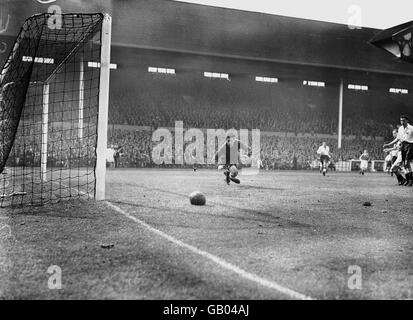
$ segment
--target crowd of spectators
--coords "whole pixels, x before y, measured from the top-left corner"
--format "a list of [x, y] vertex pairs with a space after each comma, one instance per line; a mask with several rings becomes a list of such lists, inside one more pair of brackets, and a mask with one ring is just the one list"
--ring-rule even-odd
[[[316, 152], [323, 141], [326, 141], [330, 148], [332, 155], [332, 162], [337, 163], [338, 161], [357, 160], [363, 151], [367, 149], [372, 160], [383, 160], [385, 156], [382, 150], [383, 141], [369, 140], [343, 140], [341, 149], [337, 149], [337, 141], [333, 139], [329, 139], [305, 137], [285, 137], [273, 135], [262, 135], [260, 139], [260, 144], [262, 167], [267, 170], [286, 169], [310, 169], [313, 162], [318, 159]], [[157, 143], [152, 143], [152, 138], [151, 131], [122, 129], [117, 129], [109, 131], [109, 144], [114, 147], [122, 150], [119, 162], [119, 167], [192, 167], [192, 164], [184, 163], [184, 165], [171, 163], [155, 164], [152, 158], [152, 152], [153, 148]], [[204, 163], [206, 167], [208, 151], [205, 148], [204, 153]], [[172, 142], [172, 156], [174, 153], [174, 146]]]
[[[265, 84], [253, 82], [248, 86], [242, 81], [213, 80], [191, 75], [185, 76], [176, 75], [172, 76], [145, 74], [136, 81], [130, 80], [125, 72], [123, 81], [115, 82], [111, 93], [109, 112], [109, 128], [120, 127], [124, 129], [110, 129], [108, 133], [109, 138], [108, 145], [122, 151], [118, 163], [119, 167], [153, 167], [151, 132], [160, 127], [175, 127], [175, 121], [183, 121], [185, 128], [216, 129], [259, 129], [270, 134], [261, 135], [261, 159], [265, 169], [308, 169], [317, 157], [315, 152], [323, 140], [330, 146], [333, 162], [344, 160], [357, 159], [364, 149], [368, 150], [372, 159], [380, 160], [385, 157], [382, 151], [383, 140], [389, 140], [392, 129], [405, 105], [400, 98], [394, 108], [387, 108], [370, 106], [369, 99], [379, 106], [381, 98], [368, 93], [361, 97], [345, 95], [346, 103], [343, 115], [343, 133], [345, 137], [341, 150], [337, 148], [337, 140], [332, 138], [320, 138], [320, 133], [332, 136], [337, 135], [338, 119], [338, 109], [337, 90], [329, 88], [318, 88], [298, 87], [291, 84]], [[77, 132], [73, 126], [78, 116], [75, 100], [71, 106], [65, 106], [60, 103], [50, 115], [50, 122], [57, 119], [70, 120], [70, 128], [51, 128], [49, 139], [48, 162], [50, 166], [93, 166], [95, 160], [96, 127], [90, 129], [83, 140], [77, 139]], [[40, 164], [41, 142], [40, 127], [33, 127], [31, 132], [18, 133], [11, 160], [16, 165], [36, 165]], [[86, 100], [90, 105], [85, 111], [84, 116], [87, 122], [93, 122], [96, 117], [95, 107], [96, 101]], [[39, 124], [41, 113], [33, 111], [33, 117]], [[290, 133], [283, 136], [270, 133]], [[125, 125], [132, 126], [125, 129]], [[389, 119], [395, 122], [390, 124]]]
[[[332, 163], [342, 160], [358, 159], [363, 150], [367, 149], [372, 159], [381, 160], [386, 156], [382, 151], [383, 141], [369, 140], [343, 140], [341, 149], [337, 149], [337, 141], [333, 139], [327, 139], [307, 137], [287, 137], [272, 135], [261, 135], [260, 142], [261, 157], [263, 169], [271, 170], [284, 169], [310, 169], [311, 165], [317, 158], [316, 151], [323, 141], [327, 142], [332, 153]], [[163, 167], [193, 167], [185, 161], [184, 165], [178, 164], [156, 164], [152, 158], [152, 151], [156, 143], [152, 142], [152, 132], [147, 130], [111, 129], [109, 133], [108, 146], [121, 151], [117, 166], [122, 167], [134, 168]], [[79, 167], [93, 167], [95, 163], [95, 146], [96, 140], [94, 136], [84, 137], [81, 141], [77, 137], [77, 132], [70, 130], [50, 132], [49, 138], [48, 161], [48, 167], [74, 168]], [[9, 159], [8, 165], [40, 167], [41, 154], [41, 137], [34, 132], [31, 134], [17, 137]], [[205, 163], [207, 163], [208, 150], [204, 149]], [[172, 143], [172, 154], [174, 154], [174, 147]]]
[[140, 168], [147, 167], [151, 167], [153, 164], [151, 159], [152, 141], [150, 133], [146, 131], [118, 130], [109, 130], [109, 146], [120, 150], [119, 167], [136, 167]]
[[310, 169], [313, 162], [318, 159], [316, 151], [324, 140], [330, 148], [332, 164], [340, 161], [357, 160], [363, 151], [367, 149], [372, 160], [383, 160], [384, 156], [382, 149], [383, 141], [368, 140], [368, 141], [353, 139], [355, 140], [343, 140], [341, 150], [337, 146], [337, 140], [329, 139], [302, 137], [284, 137], [269, 136], [261, 138], [261, 157], [264, 169]]
[[[312, 164], [317, 158], [316, 151], [323, 141], [327, 142], [332, 153], [332, 162], [335, 163], [341, 160], [347, 160], [358, 159], [363, 150], [367, 149], [372, 159], [381, 161], [385, 156], [382, 150], [383, 140], [343, 139], [342, 144], [342, 149], [337, 149], [337, 139], [306, 136], [286, 136], [275, 135], [268, 132], [260, 136], [260, 144], [262, 167], [267, 170], [288, 169], [310, 169]], [[61, 167], [65, 168], [86, 167], [93, 167], [95, 163], [95, 151], [96, 137], [92, 131], [86, 131], [91, 134], [80, 140], [77, 135], [78, 131], [71, 128], [52, 128], [48, 137], [48, 167]], [[117, 160], [117, 167], [145, 168], [150, 167], [183, 167], [181, 164], [164, 164], [156, 164], [152, 157], [152, 150], [157, 143], [152, 142], [152, 131], [136, 127], [136, 129], [109, 129], [108, 136], [108, 146], [120, 151], [120, 156]], [[8, 165], [25, 166], [40, 166], [41, 150], [41, 132], [32, 126], [30, 131], [17, 135]], [[207, 155], [211, 154], [210, 150], [204, 149], [205, 163], [207, 163]], [[184, 167], [193, 167], [186, 160]], [[174, 146], [172, 142], [172, 154], [174, 154]]]
[[151, 132], [159, 127], [175, 127], [175, 121], [183, 121], [185, 128], [259, 129], [266, 132], [291, 133], [287, 136], [269, 135], [261, 135], [261, 159], [265, 169], [309, 169], [316, 158], [316, 150], [325, 140], [332, 150], [332, 161], [358, 159], [363, 150], [368, 149], [372, 159], [380, 160], [385, 157], [382, 151], [383, 139], [389, 139], [393, 125], [387, 120], [394, 119], [397, 124], [398, 113], [402, 111], [403, 105], [379, 113], [370, 107], [363, 108], [370, 98], [376, 106], [383, 99], [372, 94], [361, 96], [346, 94], [345, 98], [347, 102], [343, 115], [343, 134], [342, 149], [337, 149], [337, 139], [329, 138], [318, 138], [319, 134], [336, 135], [338, 126], [338, 108], [337, 90], [329, 88], [317, 88], [299, 87], [288, 84], [269, 84], [253, 83], [247, 87], [242, 81], [212, 80], [190, 75], [182, 76], [169, 76], [145, 74], [141, 77], [139, 82], [132, 81], [132, 86], [117, 86], [111, 96], [109, 120], [111, 124], [145, 127], [148, 132], [142, 129], [130, 130], [112, 130], [109, 134], [110, 145], [121, 146], [123, 153], [120, 160], [120, 166], [131, 167], [151, 167], [155, 165], [151, 158], [152, 143]]
[[[72, 127], [51, 127], [48, 134], [47, 165], [48, 168], [67, 168], [65, 169], [84, 167], [94, 167], [96, 160], [95, 148], [96, 144], [96, 128], [88, 127], [84, 128], [82, 139], [79, 139], [78, 130]], [[14, 166], [39, 167], [41, 163], [42, 143], [42, 133], [39, 125], [33, 125], [29, 126], [20, 126], [13, 145], [8, 161], [7, 166]]]
[[[130, 86], [118, 85], [112, 90], [109, 113], [109, 123], [114, 124], [159, 127], [173, 127], [176, 121], [183, 121], [185, 126], [197, 128], [221, 128], [252, 129], [257, 128], [263, 131], [288, 132], [318, 134], [338, 134], [338, 94], [336, 88], [313, 88], [283, 83], [275, 84], [254, 83], [247, 85], [242, 81], [213, 80], [200, 77], [182, 76], [143, 75], [139, 82], [133, 81]], [[409, 103], [401, 98], [395, 102], [391, 98], [374, 93], [358, 93], [346, 92], [343, 113], [343, 135], [357, 136], [387, 137], [393, 126], [398, 123], [398, 116], [405, 111]]]

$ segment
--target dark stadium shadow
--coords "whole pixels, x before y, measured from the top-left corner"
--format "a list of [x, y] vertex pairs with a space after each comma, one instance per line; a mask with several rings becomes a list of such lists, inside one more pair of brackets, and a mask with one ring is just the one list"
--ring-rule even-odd
[[[224, 207], [238, 210], [242, 212], [250, 215], [253, 214], [258, 215], [261, 217], [263, 217], [259, 220], [262, 222], [271, 223], [275, 224], [280, 227], [299, 228], [312, 228], [313, 226], [309, 224], [296, 221], [280, 217], [268, 211], [263, 211], [251, 209], [241, 208], [234, 206], [226, 204], [218, 204]], [[263, 218], [267, 218], [265, 219], [261, 219]]]
[[[245, 211], [249, 213], [254, 213], [259, 214], [266, 215], [270, 217], [274, 217], [271, 214], [257, 210], [241, 208], [227, 204], [219, 203], [209, 200], [208, 199], [207, 204], [209, 207], [211, 203], [215, 206], [218, 206], [223, 207]], [[156, 188], [150, 188], [142, 187], [145, 189], [149, 191], [154, 191], [161, 192], [174, 195], [179, 196], [183, 198], [188, 198], [188, 195], [180, 193], [162, 189]]]
[[[271, 216], [273, 222], [269, 219], [265, 219], [250, 217], [226, 214], [219, 214], [219, 215], [202, 211], [203, 212], [199, 212], [179, 209], [167, 207], [161, 207], [142, 205], [137, 203], [133, 203], [124, 201], [110, 201], [111, 203], [119, 205], [126, 205], [132, 207], [143, 208], [150, 209], [156, 211], [162, 210], [162, 211], [175, 213], [178, 212], [186, 215], [203, 217], [207, 216], [215, 218], [231, 219], [238, 220], [244, 222], [254, 223], [255, 225], [242, 229], [254, 229], [258, 227], [265, 229], [266, 228], [273, 228], [275, 224], [277, 226], [282, 226], [284, 219], [276, 216]], [[214, 228], [208, 227], [208, 229], [214, 229], [218, 230], [225, 229], [232, 229], [232, 228], [225, 224], [226, 225], [219, 225]], [[177, 227], [184, 227], [193, 228], [193, 226], [185, 226], [181, 224], [176, 224]], [[205, 207], [215, 207], [215, 205], [205, 205]], [[269, 226], [264, 226], [260, 224], [272, 224]], [[234, 226], [233, 229], [239, 229], [239, 226]], [[242, 212], [246, 212], [246, 210], [238, 209]], [[159, 222], [156, 223], [159, 224]]]
[[[247, 209], [243, 209], [233, 206], [224, 205], [224, 207], [228, 207], [239, 210], [239, 212], [245, 213], [246, 216], [223, 214], [218, 214], [208, 213], [204, 211], [200, 212], [179, 209], [167, 207], [160, 207], [143, 205], [124, 201], [110, 201], [112, 204], [125, 205], [132, 207], [144, 208], [156, 211], [163, 210], [161, 211], [175, 213], [177, 212], [192, 216], [196, 215], [202, 217], [208, 216], [215, 219], [217, 218], [230, 219], [236, 220], [248, 223], [255, 223], [253, 225], [241, 228], [237, 225], [230, 227], [226, 224], [219, 224], [215, 227], [208, 226], [209, 231], [210, 230], [248, 229], [271, 229], [275, 227], [280, 228], [314, 229], [312, 225], [295, 221], [270, 214], [271, 213], [255, 210]], [[195, 226], [176, 223], [175, 226], [182, 228], [193, 228]], [[261, 217], [251, 217], [251, 214], [259, 215]], [[215, 205], [208, 205], [211, 207], [215, 207]], [[162, 224], [157, 221], [157, 225]], [[171, 226], [172, 225], [171, 224], [163, 224]], [[203, 229], [206, 227], [198, 227]]]
[[[139, 203], [120, 200], [113, 201], [109, 200], [111, 202], [115, 204], [126, 205], [134, 207], [143, 208], [154, 210], [160, 210], [170, 212], [177, 212], [195, 216], [193, 215], [216, 217], [228, 219], [233, 219], [246, 222], [263, 223], [271, 224], [271, 227], [307, 228], [311, 228], [314, 226], [311, 225], [287, 219], [277, 216], [275, 212], [264, 211], [244, 208], [228, 204], [219, 203], [209, 200], [204, 207], [208, 207], [212, 208], [216, 207], [227, 208], [231, 210], [236, 210], [246, 215], [217, 214], [212, 212], [210, 213], [202, 210], [202, 212], [198, 212], [191, 210], [186, 210], [162, 206], [144, 205]], [[143, 188], [149, 191], [155, 191], [175, 195], [187, 199], [188, 195], [166, 190], [155, 188]], [[224, 227], [228, 229], [228, 226]]]

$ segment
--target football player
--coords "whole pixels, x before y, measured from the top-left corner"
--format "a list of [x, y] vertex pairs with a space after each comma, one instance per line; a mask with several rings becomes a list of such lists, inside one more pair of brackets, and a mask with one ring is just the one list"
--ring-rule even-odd
[[368, 150], [364, 150], [364, 151], [359, 158], [360, 162], [361, 160], [360, 166], [360, 170], [359, 174], [364, 175], [364, 172], [368, 169], [368, 165], [369, 155], [367, 151]]
[[320, 174], [322, 171], [323, 175], [324, 176], [325, 176], [330, 160], [330, 150], [328, 146], [327, 147], [326, 142], [323, 142], [321, 146], [318, 148], [317, 153], [320, 157], [319, 162], [320, 160]]
[[400, 118], [401, 127], [399, 127], [397, 136], [392, 142], [388, 143], [383, 146], [384, 148], [389, 147], [399, 142], [401, 143], [401, 156], [402, 164], [405, 168], [406, 176], [406, 181], [405, 185], [409, 186], [413, 186], [413, 126], [409, 124], [409, 120], [407, 116], [403, 115]]
[[250, 148], [240, 141], [233, 136], [229, 135], [226, 138], [226, 142], [219, 148], [215, 155], [214, 160], [218, 162], [219, 165], [218, 168], [220, 170], [224, 169], [225, 181], [229, 185], [231, 181], [239, 185], [240, 181], [237, 177], [238, 173], [238, 165], [240, 158], [240, 151], [243, 150], [247, 152], [249, 157], [251, 154]]

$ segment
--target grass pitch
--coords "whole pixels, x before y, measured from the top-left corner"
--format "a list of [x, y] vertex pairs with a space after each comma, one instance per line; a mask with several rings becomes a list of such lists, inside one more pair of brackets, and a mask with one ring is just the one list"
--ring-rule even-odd
[[[264, 172], [251, 176], [241, 176], [241, 185], [225, 185], [223, 172], [207, 170], [114, 169], [108, 171], [107, 186], [107, 200], [122, 210], [123, 215], [103, 203], [69, 201], [45, 207], [20, 209], [0, 209], [0, 297], [13, 299], [24, 298], [76, 299], [80, 298], [149, 299], [285, 299], [289, 296], [241, 276], [205, 257], [165, 239], [131, 218], [135, 218], [151, 227], [183, 243], [221, 259], [251, 274], [316, 299], [413, 299], [413, 245], [412, 188], [397, 186], [394, 178], [382, 173], [360, 176], [356, 173], [329, 173], [325, 178], [317, 172]], [[53, 264], [62, 269], [62, 290], [48, 289], [48, 269]], [[206, 206], [192, 206], [189, 202], [189, 194], [196, 190], [203, 192], [207, 199]], [[350, 289], [354, 268], [361, 271], [361, 289]], [[371, 202], [371, 206], [363, 206], [363, 202]]]

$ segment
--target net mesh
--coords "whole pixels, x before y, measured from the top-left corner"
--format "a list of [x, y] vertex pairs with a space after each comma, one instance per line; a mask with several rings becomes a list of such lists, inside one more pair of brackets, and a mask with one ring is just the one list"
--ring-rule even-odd
[[40, 205], [69, 198], [94, 198], [95, 176], [99, 87], [100, 70], [97, 63], [100, 61], [101, 49], [100, 45], [103, 14], [61, 14], [61, 24], [51, 23], [56, 18], [50, 14], [40, 14], [27, 19], [22, 28], [1, 74], [0, 119], [1, 138], [0, 143], [0, 206], [19, 205]]

